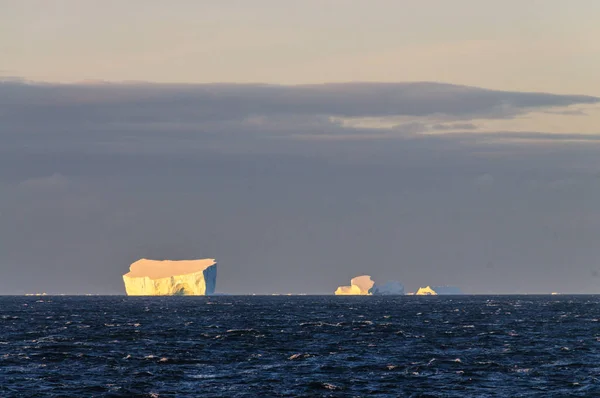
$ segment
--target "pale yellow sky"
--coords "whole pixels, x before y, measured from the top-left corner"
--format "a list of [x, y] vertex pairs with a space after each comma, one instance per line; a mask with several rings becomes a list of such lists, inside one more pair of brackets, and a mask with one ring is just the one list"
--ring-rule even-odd
[[[457, 128], [429, 131], [428, 134], [449, 134], [457, 132], [489, 133], [494, 132], [513, 133], [530, 132], [541, 132], [551, 134], [576, 134], [581, 136], [598, 134], [600, 123], [600, 105], [595, 104], [591, 105], [579, 105], [564, 107], [549, 108], [541, 110], [533, 110], [508, 118], [479, 118], [470, 116], [462, 120], [448, 115], [439, 115], [435, 116], [429, 115], [420, 117], [412, 116], [377, 117], [363, 118], [331, 118], [344, 126], [358, 128], [374, 128], [384, 130], [395, 130], [400, 126], [416, 123], [431, 127], [436, 124], [458, 124]], [[461, 122], [473, 125], [471, 129], [465, 129], [461, 126]], [[398, 135], [402, 135], [402, 131], [398, 131]], [[393, 135], [392, 133], [385, 136]]]
[[69, 82], [92, 79], [116, 81], [135, 80], [162, 82], [255, 82], [291, 84], [350, 81], [437, 81], [509, 90], [600, 95], [600, 23], [600, 0], [517, 0], [493, 1], [477, 0], [374, 0], [370, 1], [322, 0], [284, 1], [280, 0], [226, 1], [177, 0], [173, 1], [135, 0], [0, 0], [0, 76], [18, 76], [38, 81]]

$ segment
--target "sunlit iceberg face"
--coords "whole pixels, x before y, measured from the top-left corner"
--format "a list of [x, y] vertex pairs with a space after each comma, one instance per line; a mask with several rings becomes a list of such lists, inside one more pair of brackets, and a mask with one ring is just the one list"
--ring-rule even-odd
[[356, 276], [351, 280], [351, 284], [348, 286], [339, 286], [335, 292], [335, 295], [404, 295], [404, 287], [400, 282], [394, 281], [389, 281], [380, 285], [374, 282], [369, 275]]
[[414, 294], [419, 295], [460, 295], [464, 293], [457, 287], [451, 286], [425, 286], [427, 287], [422, 287], [418, 289], [418, 291]]
[[129, 272], [123, 276], [127, 295], [143, 295], [147, 296], [166, 295], [207, 295], [214, 294], [216, 284], [217, 262], [213, 259], [185, 260], [176, 261], [166, 260], [162, 261], [145, 259], [141, 259], [131, 264]]
[[335, 295], [368, 295], [372, 294], [372, 289], [374, 285], [374, 282], [369, 275], [364, 275], [355, 277], [351, 281], [351, 286], [341, 286], [336, 289]]

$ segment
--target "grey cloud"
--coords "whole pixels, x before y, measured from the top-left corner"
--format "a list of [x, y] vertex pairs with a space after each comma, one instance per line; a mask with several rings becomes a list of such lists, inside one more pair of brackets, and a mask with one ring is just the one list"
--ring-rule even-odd
[[[384, 138], [394, 139], [413, 136], [430, 128], [424, 123], [404, 123], [395, 127], [392, 134], [365, 128], [347, 128], [331, 120], [330, 116], [347, 117], [422, 116], [446, 114], [448, 118], [465, 119], [472, 117], [510, 117], [533, 108], [597, 102], [594, 97], [494, 91], [475, 88], [433, 83], [367, 83], [290, 86], [224, 84], [186, 85], [151, 84], [147, 83], [128, 84], [67, 85], [2, 83], [0, 87], [0, 137], [4, 143], [0, 151], [11, 151], [15, 149], [46, 151], [83, 150], [87, 151], [123, 153], [191, 152], [205, 149], [243, 151], [294, 150], [294, 144], [284, 140], [302, 138], [326, 140]], [[472, 123], [437, 123], [433, 129], [473, 129]], [[544, 137], [557, 140], [560, 136]]]
[[[134, 84], [100, 84], [64, 85], [0, 82], [0, 138], [3, 142], [0, 152], [18, 149], [53, 151], [76, 150], [112, 152], [187, 152], [205, 149], [243, 151], [292, 149], [293, 145], [284, 139], [313, 138], [325, 140], [384, 138], [409, 137], [430, 128], [423, 123], [408, 122], [395, 126], [393, 134], [362, 128], [347, 128], [330, 118], [337, 117], [436, 116], [444, 115], [448, 120], [467, 120], [472, 117], [485, 118], [510, 117], [537, 108], [553, 107], [584, 103], [594, 103], [599, 100], [593, 97], [495, 91], [476, 88], [434, 83], [360, 83], [293, 86], [228, 84], [180, 85], [140, 83]], [[471, 122], [434, 124], [434, 130], [453, 129], [473, 129]]]
[[346, 117], [364, 117], [405, 115], [420, 116], [439, 114], [466, 116], [502, 117], [534, 108], [550, 107], [597, 103], [598, 97], [495, 91], [469, 87], [435, 83], [357, 83], [290, 86], [229, 84], [181, 85], [153, 84], [51, 85], [3, 83], [0, 87], [0, 103], [3, 107], [3, 119], [58, 123], [65, 120], [82, 123], [99, 122], [105, 123], [128, 122], [239, 120], [256, 115], [326, 115]]
[[[109, 84], [74, 86], [4, 83], [0, 90], [0, 294], [42, 291], [65, 293], [123, 293], [121, 278], [129, 263], [142, 256], [179, 258], [214, 255], [220, 262], [218, 290], [233, 293], [260, 293], [281, 292], [328, 293], [367, 267], [376, 280], [398, 279], [412, 291], [422, 284], [454, 284], [469, 292], [537, 292], [558, 291], [597, 292], [597, 284], [589, 280], [589, 270], [599, 256], [600, 150], [596, 136], [562, 135], [534, 132], [419, 134], [426, 124], [403, 123], [393, 131], [345, 127], [328, 116], [358, 117], [450, 115], [448, 126], [457, 120], [579, 103], [597, 102], [596, 98], [501, 92], [438, 84], [347, 84], [314, 86]], [[319, 140], [323, 137], [354, 137], [350, 140]], [[550, 142], [543, 145], [524, 144], [534, 140]]]

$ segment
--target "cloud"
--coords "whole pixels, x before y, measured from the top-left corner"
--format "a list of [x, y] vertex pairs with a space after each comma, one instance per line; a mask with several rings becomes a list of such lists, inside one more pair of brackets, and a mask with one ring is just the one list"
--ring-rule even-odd
[[[4, 143], [0, 151], [11, 151], [18, 148], [33, 151], [49, 151], [80, 150], [100, 152], [154, 152], [193, 151], [203, 149], [248, 151], [292, 148], [284, 139], [350, 140], [410, 138], [427, 131], [475, 130], [477, 126], [467, 120], [475, 117], [479, 120], [513, 117], [533, 110], [599, 102], [597, 97], [497, 91], [470, 87], [436, 83], [357, 83], [287, 86], [251, 84], [186, 84], [116, 83], [59, 85], [55, 84], [0, 82], [0, 136]], [[377, 131], [377, 120], [391, 119], [390, 134]], [[363, 125], [361, 120], [372, 120]]]
[[225, 84], [174, 85], [170, 84], [117, 84], [89, 85], [12, 84], [4, 82], [0, 88], [0, 100], [7, 108], [4, 117], [10, 120], [28, 114], [39, 116], [42, 120], [58, 122], [66, 118], [74, 122], [130, 123], [156, 121], [170, 122], [183, 120], [197, 121], [241, 120], [259, 115], [267, 116], [284, 115], [320, 115], [344, 117], [413, 116], [440, 114], [459, 116], [503, 117], [536, 108], [598, 103], [598, 98], [586, 96], [496, 91], [470, 87], [436, 83], [359, 83], [285, 86], [271, 85]]
[[529, 116], [532, 108], [541, 111], [571, 104], [597, 102], [597, 98], [504, 92], [430, 83], [400, 84], [330, 84], [320, 86], [103, 84], [71, 85], [4, 83], [0, 86], [0, 243], [0, 294], [34, 290], [73, 293], [123, 293], [121, 274], [139, 257], [180, 258], [215, 255], [221, 262], [218, 290], [233, 293], [284, 291], [326, 294], [367, 264], [375, 280], [400, 279], [409, 289], [430, 281], [459, 285], [469, 292], [567, 291], [598, 292], [589, 279], [589, 264], [598, 258], [600, 183], [600, 149], [598, 135], [582, 135], [576, 128], [566, 134], [552, 134], [533, 123], [519, 131], [483, 131], [486, 122], [499, 117]]

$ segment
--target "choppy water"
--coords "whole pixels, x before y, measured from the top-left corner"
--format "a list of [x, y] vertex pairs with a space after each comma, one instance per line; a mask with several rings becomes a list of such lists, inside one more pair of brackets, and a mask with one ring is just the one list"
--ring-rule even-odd
[[0, 397], [90, 397], [94, 396], [137, 397], [273, 397], [286, 396], [379, 397], [396, 396], [419, 397], [533, 397], [600, 396], [600, 296], [408, 297], [223, 297], [0, 297]]

